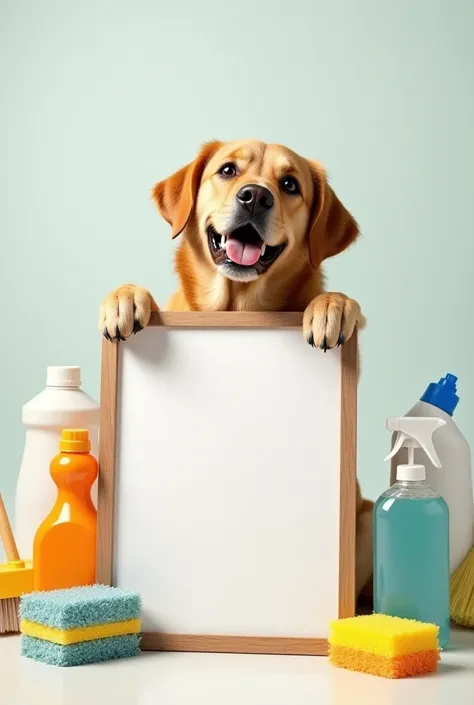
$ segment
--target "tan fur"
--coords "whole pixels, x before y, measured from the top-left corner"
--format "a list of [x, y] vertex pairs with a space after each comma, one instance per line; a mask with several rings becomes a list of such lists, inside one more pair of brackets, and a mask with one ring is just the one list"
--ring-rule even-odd
[[[182, 241], [176, 252], [175, 265], [179, 280], [179, 288], [169, 300], [167, 309], [174, 311], [232, 310], [239, 311], [304, 311], [303, 334], [308, 342], [317, 347], [331, 348], [350, 339], [355, 327], [363, 322], [359, 304], [342, 293], [325, 293], [321, 265], [324, 260], [345, 250], [358, 236], [358, 225], [329, 185], [325, 171], [321, 164], [303, 158], [286, 147], [246, 140], [232, 143], [211, 142], [203, 146], [196, 159], [154, 187], [153, 197], [161, 214], [171, 226], [173, 238], [182, 235]], [[250, 183], [264, 186], [272, 192], [274, 200], [266, 241], [270, 246], [286, 243], [286, 248], [270, 267], [254, 281], [235, 281], [228, 278], [217, 269], [209, 251], [206, 229], [211, 224], [219, 233], [226, 230], [237, 192], [241, 186]], [[125, 285], [108, 295], [101, 306], [99, 327], [106, 336], [115, 339], [123, 339], [147, 325], [151, 311], [159, 309], [150, 292], [133, 285]], [[356, 585], [358, 594], [370, 577], [372, 568], [372, 504], [362, 499], [358, 485], [357, 506], [357, 568]], [[301, 194], [293, 196], [282, 191], [280, 180], [286, 175], [294, 176], [299, 182]], [[237, 174], [232, 179], [223, 179], [218, 172], [222, 165], [229, 162], [236, 164]]]

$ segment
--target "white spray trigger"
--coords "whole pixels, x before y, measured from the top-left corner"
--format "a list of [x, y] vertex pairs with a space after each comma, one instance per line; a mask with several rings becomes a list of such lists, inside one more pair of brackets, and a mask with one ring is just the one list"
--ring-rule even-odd
[[398, 432], [398, 436], [390, 454], [384, 459], [387, 460], [394, 456], [403, 446], [412, 449], [419, 447], [423, 449], [433, 465], [438, 468], [441, 468], [441, 464], [432, 441], [432, 436], [435, 430], [440, 427], [445, 425], [446, 421], [436, 417], [397, 417], [386, 419], [385, 426], [387, 430]]

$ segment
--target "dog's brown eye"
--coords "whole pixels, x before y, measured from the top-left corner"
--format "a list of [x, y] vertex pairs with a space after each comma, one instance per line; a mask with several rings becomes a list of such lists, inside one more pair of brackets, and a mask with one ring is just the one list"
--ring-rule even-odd
[[222, 176], [227, 178], [231, 178], [235, 176], [237, 172], [236, 167], [233, 163], [226, 163], [220, 168], [219, 173]]
[[300, 193], [300, 189], [298, 181], [294, 177], [290, 176], [286, 176], [281, 179], [280, 184], [282, 189], [289, 194], [295, 195]]

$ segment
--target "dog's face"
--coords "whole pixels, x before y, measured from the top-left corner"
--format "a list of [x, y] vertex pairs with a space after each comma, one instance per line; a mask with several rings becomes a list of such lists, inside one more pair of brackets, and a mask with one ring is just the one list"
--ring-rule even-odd
[[346, 248], [357, 236], [358, 230], [355, 221], [342, 205], [328, 185], [324, 170], [319, 164], [305, 159], [285, 147], [254, 141], [241, 141], [228, 143], [210, 143], [203, 148], [196, 160], [156, 186], [153, 193], [161, 214], [173, 227], [173, 238], [186, 229], [186, 236], [198, 255], [229, 279], [241, 282], [249, 282], [285, 269], [299, 269], [309, 260], [316, 269], [324, 259]]
[[196, 210], [199, 232], [205, 234], [209, 253], [213, 262], [226, 277], [240, 281], [250, 281], [264, 275], [279, 260], [282, 267], [286, 258], [291, 258], [296, 251], [301, 252], [308, 225], [313, 197], [313, 183], [308, 163], [284, 147], [253, 142], [223, 144], [209, 160], [204, 169], [197, 198]]

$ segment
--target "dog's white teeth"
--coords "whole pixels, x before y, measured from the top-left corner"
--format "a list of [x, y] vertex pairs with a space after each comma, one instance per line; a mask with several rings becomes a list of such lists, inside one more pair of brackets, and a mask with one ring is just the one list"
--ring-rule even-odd
[[264, 243], [263, 242], [261, 249], [261, 255], [259, 256], [263, 257], [265, 253], [266, 248], [266, 244]]

